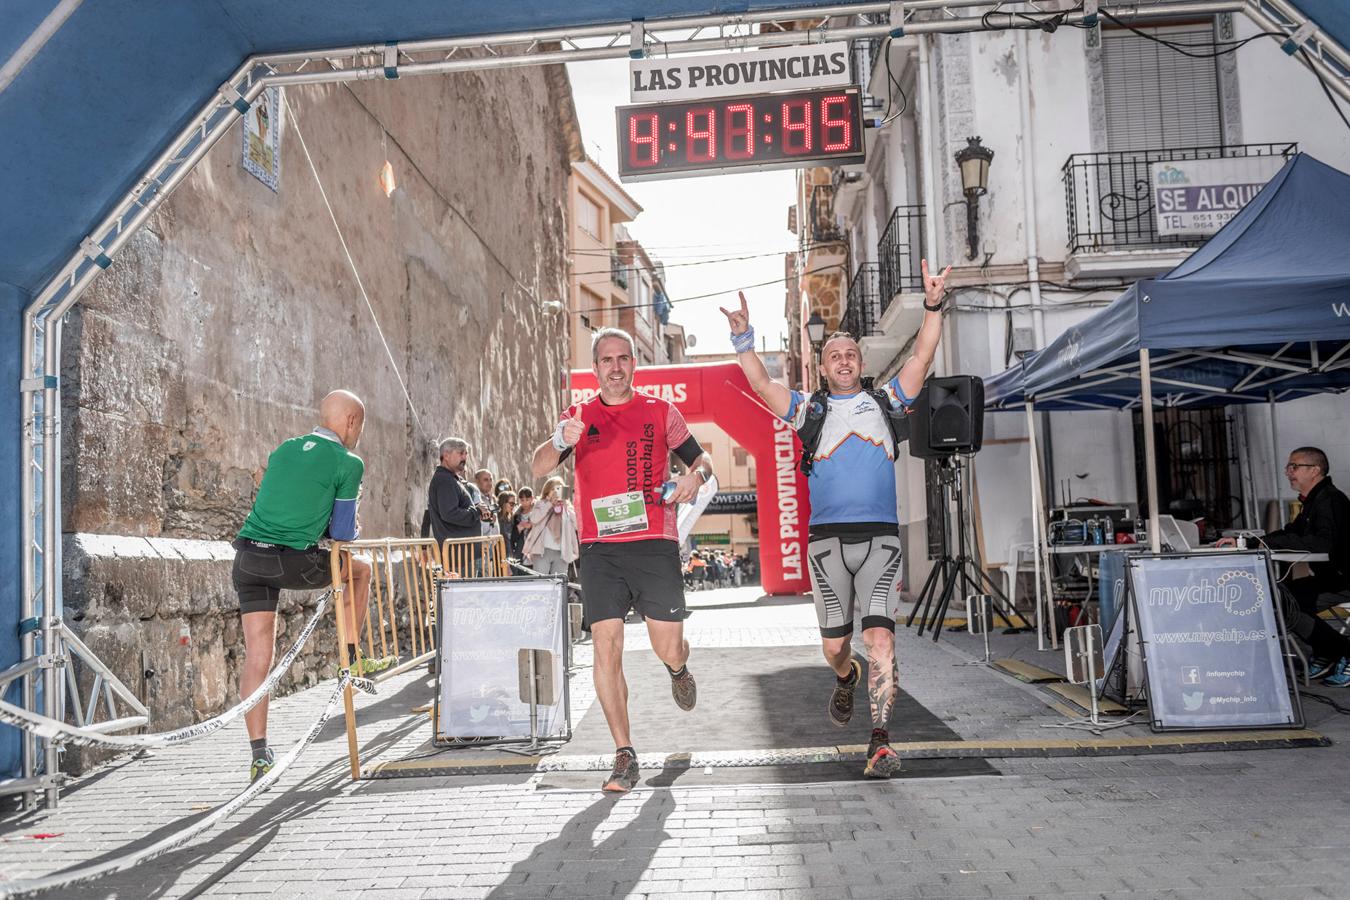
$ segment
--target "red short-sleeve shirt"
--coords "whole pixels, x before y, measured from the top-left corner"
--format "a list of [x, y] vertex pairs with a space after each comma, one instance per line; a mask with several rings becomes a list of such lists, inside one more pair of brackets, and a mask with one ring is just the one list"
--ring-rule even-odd
[[[660, 487], [669, 478], [669, 454], [691, 437], [688, 426], [676, 406], [658, 398], [637, 393], [626, 403], [606, 406], [598, 396], [569, 408], [563, 415], [564, 420], [580, 415], [585, 427], [581, 438], [575, 446], [576, 466], [575, 504], [582, 543], [635, 541], [653, 539], [678, 540], [676, 508], [661, 503]], [[645, 527], [603, 535], [599, 531], [595, 501], [635, 493], [641, 494], [646, 516]]]

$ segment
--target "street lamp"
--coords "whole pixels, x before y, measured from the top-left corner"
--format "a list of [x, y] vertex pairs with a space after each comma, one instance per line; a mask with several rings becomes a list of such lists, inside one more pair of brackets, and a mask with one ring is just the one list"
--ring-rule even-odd
[[808, 338], [812, 346], [812, 356], [816, 363], [817, 386], [820, 381], [820, 351], [825, 337], [826, 323], [818, 312], [814, 311], [805, 324]]
[[967, 209], [968, 259], [975, 259], [978, 251], [978, 226], [977, 219], [978, 197], [987, 192], [988, 173], [994, 152], [981, 144], [981, 137], [967, 137], [967, 145], [954, 155], [960, 169], [963, 190]]

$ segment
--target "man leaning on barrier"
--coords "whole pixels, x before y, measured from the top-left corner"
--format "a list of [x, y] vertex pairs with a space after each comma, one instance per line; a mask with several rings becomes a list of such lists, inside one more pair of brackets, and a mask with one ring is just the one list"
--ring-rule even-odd
[[[354, 540], [359, 532], [357, 513], [364, 463], [354, 452], [364, 425], [365, 407], [356, 395], [340, 389], [327, 395], [320, 404], [320, 425], [308, 434], [286, 440], [270, 454], [267, 467], [250, 513], [233, 544], [236, 552], [231, 579], [239, 597], [246, 656], [240, 677], [240, 695], [247, 698], [266, 678], [273, 662], [276, 612], [281, 589], [316, 590], [331, 586], [330, 553], [318, 547], [321, 539]], [[251, 781], [255, 781], [272, 768], [273, 756], [266, 739], [268, 700], [264, 699], [244, 716], [250, 741]], [[358, 557], [350, 557], [350, 574], [344, 562], [343, 580], [352, 584], [346, 635], [353, 643], [365, 614], [371, 575], [370, 564]], [[362, 672], [354, 643], [346, 647], [355, 672]]]
[[[695, 440], [675, 405], [632, 390], [636, 363], [631, 335], [617, 328], [598, 330], [592, 341], [593, 367], [601, 393], [564, 411], [552, 438], [535, 449], [532, 465], [534, 477], [542, 477], [571, 455], [576, 454], [575, 503], [580, 522], [580, 575], [584, 618], [594, 638], [596, 692], [617, 748], [613, 770], [602, 789], [621, 793], [635, 787], [640, 774], [636, 754], [630, 742], [626, 683], [623, 671], [624, 616], [632, 607], [645, 617], [652, 650], [669, 669], [675, 703], [686, 712], [696, 705], [696, 684], [687, 667], [689, 644], [683, 637], [683, 619], [687, 616], [678, 546], [676, 503], [690, 501], [712, 476], [712, 461]], [[672, 451], [689, 466], [689, 472], [666, 486], [668, 457]]]

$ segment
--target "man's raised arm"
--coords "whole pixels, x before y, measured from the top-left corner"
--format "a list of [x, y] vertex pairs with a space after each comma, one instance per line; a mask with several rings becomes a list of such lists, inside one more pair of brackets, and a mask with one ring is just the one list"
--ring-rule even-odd
[[537, 447], [532, 458], [532, 473], [535, 479], [541, 478], [560, 464], [574, 445], [580, 440], [584, 427], [581, 417], [577, 414], [563, 419], [559, 424], [553, 436]]
[[924, 305], [926, 312], [920, 328], [916, 336], [913, 355], [902, 367], [898, 377], [900, 388], [906, 397], [915, 398], [921, 390], [934, 361], [942, 330], [942, 303], [945, 293], [945, 280], [951, 269], [950, 264], [940, 275], [930, 276], [926, 260], [921, 261], [925, 298]]
[[751, 386], [776, 416], [786, 417], [791, 404], [791, 392], [784, 386], [772, 380], [754, 349], [754, 331], [748, 320], [748, 308], [746, 299], [742, 291], [739, 295], [740, 310], [732, 311], [719, 307], [728, 319], [732, 337], [732, 342], [737, 354], [737, 359]]

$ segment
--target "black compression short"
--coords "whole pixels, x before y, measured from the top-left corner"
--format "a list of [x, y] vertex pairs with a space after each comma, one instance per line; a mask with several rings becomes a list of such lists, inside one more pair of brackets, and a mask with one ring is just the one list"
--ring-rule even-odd
[[631, 607], [646, 618], [662, 621], [680, 621], [687, 617], [679, 552], [677, 543], [663, 538], [627, 542], [594, 542], [582, 546], [579, 564], [585, 627], [589, 630], [591, 623], [625, 616]]
[[276, 612], [281, 589], [312, 590], [328, 587], [332, 584], [328, 551], [315, 548], [302, 550], [259, 543], [238, 537], [232, 544], [236, 552], [232, 573], [232, 580], [239, 597], [241, 613], [262, 612]]

